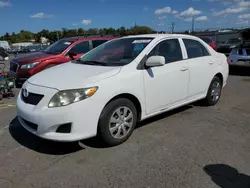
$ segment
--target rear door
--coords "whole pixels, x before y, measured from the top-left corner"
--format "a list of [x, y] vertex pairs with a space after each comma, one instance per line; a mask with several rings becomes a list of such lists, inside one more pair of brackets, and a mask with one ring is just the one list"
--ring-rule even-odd
[[186, 60], [188, 64], [188, 66], [190, 70], [190, 77], [189, 90], [188, 95], [191, 100], [197, 98], [198, 98], [205, 93], [213, 77], [217, 67], [216, 64], [215, 60], [212, 56], [209, 51], [200, 41], [194, 39], [182, 38], [183, 42], [185, 47], [186, 47]]

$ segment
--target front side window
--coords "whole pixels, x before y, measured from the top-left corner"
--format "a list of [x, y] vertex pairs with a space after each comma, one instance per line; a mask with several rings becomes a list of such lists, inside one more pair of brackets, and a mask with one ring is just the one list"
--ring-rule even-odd
[[50, 54], [59, 54], [63, 52], [65, 50], [73, 43], [72, 41], [68, 41], [64, 39], [62, 39], [58, 41], [47, 47], [43, 52]]
[[89, 46], [89, 42], [87, 41], [83, 42], [81, 42], [76, 44], [73, 48], [71, 48], [70, 52], [73, 52], [78, 54], [82, 54], [86, 53], [90, 50]]
[[170, 63], [178, 61], [183, 60], [183, 58], [181, 48], [178, 39], [170, 39], [159, 43], [150, 53], [148, 57], [156, 55], [165, 57], [165, 61], [166, 63]]
[[199, 57], [208, 56], [209, 54], [209, 53], [205, 47], [198, 41], [190, 39], [183, 39], [183, 41], [185, 45], [187, 52], [188, 58], [195, 58]]
[[101, 45], [95, 48], [78, 60], [83, 63], [89, 63], [93, 64], [93, 62], [108, 66], [108, 65], [112, 65], [121, 66], [129, 63], [133, 61], [142, 51], [153, 39], [152, 37], [143, 38], [141, 37], [134, 37], [130, 38], [122, 38], [114, 40], [104, 43]]

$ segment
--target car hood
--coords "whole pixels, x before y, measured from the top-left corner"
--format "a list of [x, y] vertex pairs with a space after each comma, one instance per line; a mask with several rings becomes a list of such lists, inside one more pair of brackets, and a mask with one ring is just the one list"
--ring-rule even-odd
[[43, 53], [45, 52], [32, 52], [34, 53], [23, 54], [19, 55], [15, 58], [12, 60], [21, 64], [25, 64], [27, 63], [41, 61], [53, 58], [57, 56], [58, 55]]
[[54, 88], [60, 90], [73, 89], [87, 87], [91, 84], [118, 74], [121, 69], [121, 66], [118, 67], [104, 66], [89, 65], [79, 64], [68, 62], [69, 63], [62, 64], [42, 71], [28, 79], [28, 82], [32, 84], [45, 87]]

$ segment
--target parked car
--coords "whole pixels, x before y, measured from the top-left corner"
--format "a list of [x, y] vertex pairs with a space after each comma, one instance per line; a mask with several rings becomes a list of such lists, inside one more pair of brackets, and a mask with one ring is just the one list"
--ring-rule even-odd
[[121, 144], [129, 138], [138, 122], [150, 117], [193, 102], [201, 99], [206, 105], [214, 105], [219, 101], [222, 89], [226, 84], [228, 76], [228, 65], [226, 56], [211, 49], [208, 44], [196, 37], [187, 35], [157, 34], [143, 35], [131, 36], [115, 39], [107, 42], [90, 51], [79, 59], [41, 72], [28, 79], [24, 84], [17, 98], [17, 112], [18, 120], [25, 129], [36, 135], [45, 139], [67, 142], [80, 140], [96, 136], [100, 137], [106, 145], [111, 146]]
[[250, 67], [250, 29], [246, 29], [241, 33], [243, 40], [242, 44], [239, 45], [232, 49], [231, 53], [230, 54], [228, 59], [229, 63], [229, 65], [238, 66], [246, 66]]
[[217, 52], [219, 52], [225, 54], [226, 56], [230, 56], [229, 55], [232, 49], [241, 44], [242, 43], [242, 39], [240, 38], [232, 38], [228, 40], [223, 44], [217, 48]]
[[9, 58], [9, 56], [5, 49], [2, 47], [0, 47], [0, 61], [8, 60]]
[[215, 51], [216, 49], [216, 44], [212, 39], [211, 37], [207, 37], [202, 36], [198, 37], [200, 38], [205, 42], [211, 46]]
[[16, 77], [17, 85], [21, 84], [30, 77], [43, 70], [51, 67], [56, 65], [68, 62], [73, 59], [77, 59], [78, 58], [90, 50], [107, 41], [116, 38], [112, 36], [101, 36], [83, 37], [79, 36], [77, 37], [70, 37], [62, 39], [54, 43], [43, 50], [38, 52], [31, 53], [19, 55], [10, 62], [10, 75], [14, 76]]

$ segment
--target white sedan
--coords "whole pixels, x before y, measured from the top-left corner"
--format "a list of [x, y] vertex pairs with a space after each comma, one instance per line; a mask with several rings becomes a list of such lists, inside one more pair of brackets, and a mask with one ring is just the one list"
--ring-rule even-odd
[[162, 34], [150, 34], [124, 37], [109, 41], [92, 50], [76, 61], [72, 61], [43, 71], [28, 79], [24, 84], [17, 99], [17, 113], [19, 121], [23, 127], [32, 133], [45, 139], [67, 142], [80, 140], [92, 137], [98, 136], [109, 146], [121, 144], [130, 137], [138, 122], [150, 117], [202, 99], [208, 105], [214, 105], [220, 100], [221, 90], [225, 85], [228, 77], [228, 63], [225, 55], [216, 52], [208, 45], [197, 37], [186, 35]]

